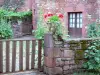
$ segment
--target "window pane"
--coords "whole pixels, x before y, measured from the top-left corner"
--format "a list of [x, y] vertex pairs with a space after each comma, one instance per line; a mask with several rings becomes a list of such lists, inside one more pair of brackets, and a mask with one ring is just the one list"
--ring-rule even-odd
[[74, 22], [73, 21], [73, 19], [70, 19], [70, 23]]
[[81, 17], [80, 16], [79, 12], [77, 15], [77, 18]]
[[80, 13], [80, 18], [82, 18], [82, 13]]
[[73, 24], [70, 24], [71, 29], [73, 26]]
[[80, 19], [80, 23], [82, 23], [82, 19]]
[[77, 19], [77, 23], [79, 23], [79, 19]]
[[72, 18], [72, 13], [70, 13], [70, 18]]
[[82, 28], [82, 22], [80, 25], [80, 28]]
[[75, 19], [73, 19], [73, 23], [75, 23]]
[[75, 14], [73, 14], [73, 18], [75, 18]]
[[75, 24], [73, 24], [73, 29], [75, 26]]
[[81, 28], [79, 26], [79, 22], [77, 25], [77, 28]]

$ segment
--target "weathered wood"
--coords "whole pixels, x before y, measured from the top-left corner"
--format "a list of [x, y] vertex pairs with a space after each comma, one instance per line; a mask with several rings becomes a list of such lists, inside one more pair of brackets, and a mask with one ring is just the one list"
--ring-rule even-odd
[[38, 69], [41, 70], [41, 58], [42, 46], [42, 40], [39, 40], [38, 43]]
[[15, 65], [16, 67], [16, 42], [18, 41], [13, 41], [13, 45], [12, 52], [12, 72], [14, 72], [16, 68]]
[[9, 61], [10, 63], [10, 49], [9, 51], [10, 47], [10, 41], [6, 41], [6, 72], [9, 72], [9, 67], [10, 69], [9, 65], [10, 67]]
[[23, 41], [20, 41], [20, 42], [19, 46], [20, 44], [19, 55], [19, 70], [22, 71], [23, 69]]
[[31, 62], [31, 69], [34, 69], [35, 59], [35, 53], [36, 45], [36, 41], [32, 41], [32, 49]]
[[3, 48], [2, 45], [3, 47], [3, 42], [1, 40], [0, 43], [0, 73], [4, 72], [3, 71]]
[[[25, 60], [26, 69], [25, 70], [28, 70], [34, 69], [35, 61], [35, 55], [36, 45], [36, 41], [38, 41], [38, 67], [40, 71], [41, 69], [41, 56], [42, 50], [41, 52], [42, 48], [42, 40], [26, 40], [26, 59], [25, 57], [26, 61]], [[17, 42], [18, 40], [9, 40], [5, 40], [6, 44], [6, 73], [11, 71], [9, 70], [11, 69], [10, 66], [10, 61], [13, 63], [11, 64], [12, 66], [12, 72], [16, 72], [16, 53], [17, 47]], [[24, 48], [23, 50], [24, 43], [23, 40], [19, 40], [19, 56], [17, 57], [19, 57], [19, 61], [18, 60], [17, 62], [19, 62], [19, 67], [19, 71], [22, 71], [23, 69], [23, 63], [24, 65], [23, 58], [23, 52]], [[3, 41], [4, 40], [0, 41], [0, 73], [3, 73]], [[30, 57], [29, 59], [30, 53], [29, 55], [30, 50], [29, 52], [30, 48], [30, 41], [32, 41], [32, 47], [31, 62], [31, 69], [29, 67]], [[12, 62], [10, 59], [10, 46], [12, 45], [12, 57], [11, 56], [12, 60]], [[12, 42], [12, 44], [9, 42], [13, 41]]]
[[26, 41], [26, 70], [29, 70], [29, 52], [30, 48], [29, 50], [30, 41]]

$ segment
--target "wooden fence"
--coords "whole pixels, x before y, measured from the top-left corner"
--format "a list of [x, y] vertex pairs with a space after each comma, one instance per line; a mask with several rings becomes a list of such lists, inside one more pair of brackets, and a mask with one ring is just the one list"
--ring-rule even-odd
[[[6, 73], [12, 72], [16, 72], [16, 60], [17, 57], [19, 58], [17, 61], [18, 63], [19, 61], [19, 65], [17, 67], [19, 67], [19, 70], [17, 71], [30, 70], [36, 68], [34, 67], [35, 65], [35, 58], [36, 52], [35, 54], [36, 48], [37, 45], [38, 47], [37, 48], [38, 52], [37, 50], [38, 54], [37, 52], [38, 59], [37, 60], [37, 66], [39, 66], [35, 69], [41, 69], [41, 65], [42, 51], [42, 40], [0, 40], [0, 73]], [[24, 43], [25, 42], [26, 42], [25, 47], [26, 45], [25, 54], [26, 56], [25, 57], [26, 61], [23, 61], [24, 57], [23, 58], [24, 52], [24, 47], [23, 49]], [[17, 49], [18, 51], [17, 46], [17, 42], [19, 42], [18, 47], [19, 45], [19, 52], [18, 56], [17, 55], [16, 57], [17, 53]], [[4, 64], [3, 62], [4, 56], [5, 55], [5, 65], [6, 67], [3, 66]], [[31, 43], [31, 56], [29, 52], [30, 50], [30, 41]], [[25, 67], [27, 68], [23, 69], [23, 65], [27, 66]], [[12, 51], [11, 53], [10, 49], [12, 49]], [[29, 68], [29, 66], [30, 64], [31, 68]], [[5, 68], [5, 72], [4, 72], [4, 68]], [[9, 55], [12, 54], [12, 56]], [[29, 63], [30, 61], [31, 63], [32, 64]], [[4, 44], [5, 41], [5, 46]], [[30, 55], [30, 60], [29, 58]], [[12, 68], [11, 70], [9, 69]], [[11, 60], [12, 58], [12, 62]], [[12, 41], [12, 44], [11, 43]], [[12, 48], [11, 47], [12, 45]], [[5, 51], [4, 50], [5, 48]], [[5, 54], [4, 53], [5, 52]]]

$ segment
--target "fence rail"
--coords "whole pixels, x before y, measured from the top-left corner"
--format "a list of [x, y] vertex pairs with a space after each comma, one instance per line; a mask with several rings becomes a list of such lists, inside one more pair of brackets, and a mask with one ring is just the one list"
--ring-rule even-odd
[[[16, 68], [16, 64], [18, 64], [17, 67], [19, 67], [19, 70], [17, 70], [18, 71], [29, 70], [34, 69], [35, 67], [35, 63], [36, 65], [35, 61], [35, 57], [36, 55], [38, 56], [37, 61], [37, 68], [35, 69], [41, 69], [41, 65], [42, 53], [42, 41], [44, 40], [34, 40], [36, 39], [32, 40], [15, 40], [9, 39], [11, 40], [0, 40], [0, 73], [5, 73], [12, 72], [16, 72]], [[23, 65], [27, 66], [25, 67], [27, 68], [23, 69], [24, 66]], [[5, 62], [5, 67], [4, 66], [4, 60]], [[36, 50], [37, 50], [37, 53], [39, 54], [36, 54]], [[18, 46], [17, 43], [17, 42], [19, 42]], [[15, 58], [19, 58], [18, 60]], [[5, 72], [4, 72], [4, 68], [5, 70]], [[25, 50], [24, 48], [25, 45]], [[18, 53], [16, 52], [19, 51]], [[23, 60], [25, 59], [26, 61]], [[5, 41], [5, 45], [4, 43]], [[11, 43], [12, 41], [12, 45]], [[26, 45], [25, 43], [26, 41]], [[31, 50], [31, 54], [30, 52]], [[24, 56], [25, 54], [25, 58]], [[18, 63], [16, 63], [17, 61]]]

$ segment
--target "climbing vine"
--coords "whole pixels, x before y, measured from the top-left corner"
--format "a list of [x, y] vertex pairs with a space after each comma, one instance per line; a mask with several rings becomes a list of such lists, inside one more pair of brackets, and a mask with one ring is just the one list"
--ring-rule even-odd
[[19, 19], [20, 19], [24, 18], [28, 16], [32, 16], [32, 11], [19, 12], [9, 11], [11, 10], [6, 10], [1, 8], [0, 11], [0, 18], [13, 19], [11, 18], [15, 17]]

